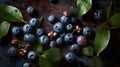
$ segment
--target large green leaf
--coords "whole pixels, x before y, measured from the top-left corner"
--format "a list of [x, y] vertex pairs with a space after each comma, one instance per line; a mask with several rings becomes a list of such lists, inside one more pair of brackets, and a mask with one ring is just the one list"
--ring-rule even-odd
[[10, 23], [6, 21], [5, 21], [1, 23], [0, 26], [0, 39], [5, 36], [8, 32], [10, 27]]
[[91, 9], [92, 5], [92, 0], [77, 0], [77, 4], [78, 12], [79, 16], [81, 16], [85, 14]]
[[110, 19], [111, 25], [115, 27], [120, 27], [120, 13], [117, 13], [113, 15]]
[[93, 48], [91, 46], [87, 46], [88, 47], [84, 47], [82, 50], [82, 53], [85, 55], [89, 56], [93, 56]]
[[2, 16], [5, 20], [15, 22], [25, 22], [22, 15], [21, 11], [17, 8], [13, 6], [7, 5], [1, 5], [0, 8], [0, 16]]
[[44, 51], [43, 55], [48, 59], [52, 61], [58, 61], [62, 59], [63, 57], [63, 56], [60, 49], [58, 48], [50, 48], [49, 50], [45, 51]]
[[96, 34], [94, 42], [97, 54], [98, 56], [99, 54], [100, 53], [107, 47], [107, 46], [109, 42], [110, 38], [110, 32], [108, 24], [104, 23], [103, 23], [100, 28]]

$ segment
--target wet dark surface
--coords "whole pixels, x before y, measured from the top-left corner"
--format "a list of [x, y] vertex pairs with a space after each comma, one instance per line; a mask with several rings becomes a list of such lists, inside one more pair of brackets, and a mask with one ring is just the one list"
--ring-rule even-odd
[[[50, 23], [46, 23], [49, 21], [47, 21], [47, 17], [51, 14], [52, 14], [58, 17], [59, 19], [63, 14], [62, 12], [65, 10], [71, 10], [71, 8], [70, 8], [73, 4], [74, 0], [59, 0], [58, 4], [53, 4], [51, 3], [47, 0], [0, 0], [0, 4], [6, 4], [15, 6], [21, 10], [25, 19], [25, 21], [27, 21], [28, 22], [30, 18], [32, 18], [31, 16], [26, 13], [26, 8], [31, 5], [35, 7], [35, 8], [38, 12], [38, 14], [33, 17], [44, 17], [44, 22], [43, 20], [42, 27], [46, 30], [44, 31], [48, 32], [52, 30], [52, 25]], [[116, 30], [111, 30], [111, 39], [108, 47], [101, 53], [101, 57], [103, 64], [103, 66], [101, 67], [120, 67], [120, 61], [119, 63], [120, 57], [120, 42], [119, 44], [120, 38], [120, 29], [114, 29]], [[7, 36], [3, 38], [2, 43], [2, 45], [0, 47], [0, 67], [22, 67], [23, 63], [26, 62], [27, 62], [27, 60], [23, 60], [25, 59], [20, 56], [17, 56], [13, 58], [8, 57], [7, 50], [10, 45], [7, 43], [12, 39], [10, 35], [11, 34], [7, 35]], [[93, 21], [95, 20], [91, 17], [93, 13], [92, 10], [93, 12], [96, 8], [97, 7], [96, 0], [93, 0], [94, 5], [95, 4], [91, 10], [87, 15], [86, 20], [85, 22], [80, 22], [84, 25], [86, 25], [92, 27], [95, 31], [98, 28], [101, 23], [99, 22]], [[109, 0], [106, 1], [108, 2], [103, 1], [103, 4], [106, 5], [109, 1]], [[0, 22], [3, 21], [2, 17], [1, 19], [0, 17]], [[63, 52], [66, 52], [65, 48], [64, 50], [63, 48]], [[105, 6], [100, 7], [103, 8], [105, 8]], [[23, 24], [25, 23], [21, 24], [21, 27]], [[3, 42], [4, 42], [6, 43], [3, 44]], [[73, 7], [72, 11], [74, 9]], [[14, 25], [16, 24], [11, 24]], [[19, 23], [18, 25], [20, 25]], [[69, 66], [68, 64], [67, 66]], [[119, 12], [119, 9], [118, 10]]]

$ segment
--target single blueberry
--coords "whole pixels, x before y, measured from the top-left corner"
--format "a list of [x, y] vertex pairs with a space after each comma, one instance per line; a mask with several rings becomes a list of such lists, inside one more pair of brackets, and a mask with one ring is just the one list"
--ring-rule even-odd
[[32, 18], [31, 20], [30, 18], [29, 24], [33, 27], [37, 26], [39, 23], [38, 19], [36, 18]]
[[71, 62], [74, 61], [75, 57], [73, 53], [67, 53], [65, 56], [65, 58], [67, 62]]
[[74, 29], [73, 25], [72, 24], [68, 24], [67, 26], [66, 24], [66, 30], [70, 31]]
[[15, 35], [19, 34], [20, 32], [20, 27], [16, 26], [12, 28], [12, 34]]
[[29, 60], [33, 60], [37, 58], [37, 56], [36, 52], [32, 51], [30, 51], [27, 56], [27, 57]]
[[31, 33], [32, 32], [32, 28], [30, 24], [25, 24], [23, 27], [24, 34], [25, 33]]
[[64, 25], [65, 23], [65, 25], [70, 23], [70, 19], [66, 16], [63, 16], [61, 17], [61, 21]]
[[75, 53], [77, 53], [80, 49], [79, 45], [78, 44], [74, 44], [70, 46], [70, 51], [71, 51]]
[[57, 19], [54, 15], [50, 15], [48, 18], [48, 22], [49, 22], [53, 24], [57, 22]]
[[53, 27], [54, 31], [58, 33], [62, 33], [64, 30], [64, 25], [60, 22], [56, 22], [58, 23], [55, 23]]
[[31, 15], [35, 13], [35, 8], [33, 6], [29, 6], [29, 8], [28, 6], [26, 12]]
[[71, 33], [67, 33], [69, 34], [66, 34], [64, 38], [65, 42], [73, 42], [74, 38], [74, 37]]
[[39, 42], [42, 44], [49, 44], [50, 40], [48, 36], [44, 35], [42, 35], [41, 37], [40, 35]]
[[32, 34], [25, 34], [23, 38], [25, 40], [23, 41], [30, 42], [31, 43], [35, 41], [35, 36]]

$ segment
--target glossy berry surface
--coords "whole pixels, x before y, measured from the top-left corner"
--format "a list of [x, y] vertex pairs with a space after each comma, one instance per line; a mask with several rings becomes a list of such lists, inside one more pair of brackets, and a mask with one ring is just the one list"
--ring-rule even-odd
[[35, 41], [35, 36], [31, 34], [25, 34], [23, 38], [25, 40], [23, 41], [30, 42], [31, 43]]
[[9, 50], [7, 51], [9, 55], [9, 56], [13, 56], [16, 55], [17, 51], [15, 47], [11, 47], [7, 49]]
[[74, 61], [75, 58], [73, 53], [67, 53], [65, 56], [65, 58], [67, 62], [71, 62]]
[[89, 27], [84, 27], [83, 30], [83, 35], [86, 36], [90, 36], [92, 32], [91, 28]]
[[57, 19], [54, 15], [50, 15], [48, 18], [48, 22], [52, 23], [52, 24], [56, 23]]
[[29, 24], [33, 27], [37, 26], [39, 23], [38, 19], [36, 18], [31, 18], [29, 22]]
[[32, 51], [30, 51], [27, 56], [27, 57], [29, 60], [33, 60], [37, 58], [37, 56], [36, 52]]
[[73, 42], [74, 38], [74, 36], [70, 33], [69, 33], [65, 35], [64, 40], [66, 42]]
[[72, 24], [68, 24], [67, 26], [66, 24], [66, 30], [70, 31], [74, 29], [73, 25]]
[[25, 63], [24, 62], [23, 67], [30, 67], [30, 63]]
[[39, 41], [41, 44], [48, 44], [50, 41], [49, 37], [45, 35], [41, 35], [43, 36], [40, 36]]
[[33, 6], [29, 6], [28, 8], [27, 6], [26, 12], [30, 15], [34, 14], [35, 12], [35, 8]]
[[74, 44], [70, 46], [70, 51], [75, 52], [73, 53], [77, 53], [80, 49], [80, 46], [78, 44]]
[[77, 44], [83, 46], [87, 44], [87, 40], [85, 36], [84, 36], [81, 35], [77, 37]]
[[63, 16], [61, 17], [61, 21], [64, 25], [65, 23], [65, 25], [70, 23], [70, 19], [66, 16]]
[[61, 45], [63, 43], [64, 39], [62, 37], [58, 37], [56, 40], [56, 44]]
[[44, 30], [42, 28], [38, 28], [36, 32], [36, 35], [39, 36], [43, 35], [44, 34]]
[[95, 11], [94, 14], [94, 18], [98, 20], [101, 19], [102, 15], [102, 11], [103, 10], [99, 9]]
[[58, 23], [55, 23], [53, 27], [54, 31], [58, 33], [62, 33], [64, 29], [64, 25], [60, 22], [56, 22]]
[[23, 27], [24, 34], [25, 33], [31, 33], [32, 32], [32, 28], [30, 24], [25, 24]]
[[20, 27], [16, 26], [12, 28], [12, 34], [15, 35], [19, 34], [20, 32]]

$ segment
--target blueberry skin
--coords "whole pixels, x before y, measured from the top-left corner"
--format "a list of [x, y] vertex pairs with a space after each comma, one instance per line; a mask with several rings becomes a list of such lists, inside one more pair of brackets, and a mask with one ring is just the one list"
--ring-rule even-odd
[[8, 52], [9, 56], [13, 56], [16, 55], [17, 51], [15, 47], [10, 47], [7, 52]]
[[34, 60], [38, 57], [37, 56], [36, 52], [32, 51], [30, 51], [27, 56], [28, 59], [30, 60]]
[[36, 32], [36, 35], [39, 36], [43, 35], [44, 34], [44, 30], [42, 28], [38, 28]]
[[50, 47], [55, 47], [56, 46], [56, 42], [54, 41], [50, 41]]
[[54, 15], [50, 15], [48, 18], [48, 22], [52, 23], [52, 24], [56, 23], [57, 19]]
[[64, 39], [62, 37], [58, 37], [56, 40], [56, 44], [61, 45], [63, 43]]
[[95, 11], [94, 14], [94, 18], [98, 20], [101, 19], [102, 15], [102, 11], [103, 10], [99, 9]]
[[66, 30], [70, 31], [73, 30], [73, 25], [72, 24], [68, 24], [67, 26], [66, 24]]
[[91, 35], [92, 31], [93, 30], [89, 27], [84, 27], [83, 30], [83, 35], [88, 37], [89, 36]]
[[34, 14], [35, 12], [35, 8], [33, 6], [29, 6], [29, 8], [28, 6], [26, 12], [30, 15]]
[[73, 42], [74, 38], [74, 36], [70, 33], [69, 33], [65, 35], [64, 40], [66, 42]]
[[25, 24], [23, 27], [24, 34], [25, 33], [31, 33], [32, 32], [32, 28], [30, 24]]
[[58, 22], [54, 24], [53, 29], [54, 31], [58, 33], [62, 33], [64, 29], [64, 25], [60, 22]]
[[69, 47], [71, 49], [69, 50], [75, 53], [77, 53], [80, 49], [80, 48], [78, 44], [74, 44]]
[[63, 37], [67, 34], [66, 33], [62, 33], [61, 32], [60, 37], [62, 37], [65, 38]]
[[23, 67], [30, 67], [30, 63], [25, 63], [24, 62]]
[[44, 35], [42, 35], [41, 37], [40, 35], [39, 42], [42, 44], [49, 44], [50, 40], [48, 36]]
[[63, 24], [68, 25], [66, 24], [70, 23], [70, 19], [66, 16], [62, 16], [61, 19], [60, 19]]
[[32, 34], [24, 34], [24, 38], [23, 36], [24, 41], [29, 42], [31, 43], [35, 41], [35, 36]]
[[77, 19], [75, 17], [71, 17], [71, 23], [76, 24], [77, 23]]
[[38, 19], [36, 18], [32, 18], [31, 20], [30, 18], [29, 24], [33, 27], [37, 26], [39, 23]]
[[73, 53], [67, 53], [65, 56], [65, 58], [67, 62], [71, 62], [74, 61], [75, 57]]
[[16, 26], [12, 28], [12, 34], [15, 35], [19, 34], [20, 32], [20, 27]]
[[85, 36], [84, 36], [81, 35], [77, 37], [77, 44], [83, 46], [87, 44], [87, 40]]

